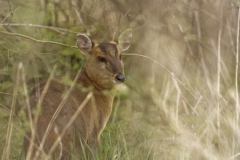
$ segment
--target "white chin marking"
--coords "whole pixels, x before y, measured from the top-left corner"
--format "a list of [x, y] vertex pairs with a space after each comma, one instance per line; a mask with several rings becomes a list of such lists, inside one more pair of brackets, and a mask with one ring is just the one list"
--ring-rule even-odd
[[122, 82], [116, 81], [114, 78], [113, 83], [116, 85], [122, 84]]

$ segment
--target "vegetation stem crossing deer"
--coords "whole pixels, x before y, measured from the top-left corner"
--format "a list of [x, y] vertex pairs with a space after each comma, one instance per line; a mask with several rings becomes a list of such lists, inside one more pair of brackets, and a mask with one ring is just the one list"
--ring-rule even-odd
[[[123, 63], [121, 57], [121, 52], [126, 50], [129, 48], [132, 36], [131, 29], [128, 29], [119, 36], [118, 43], [114, 42], [96, 44], [85, 35], [81, 34], [77, 34], [77, 45], [80, 50], [86, 57], [86, 65], [81, 71], [75, 80], [75, 84], [72, 88], [56, 79], [54, 79], [48, 82], [44, 82], [39, 85], [43, 96], [40, 104], [39, 101], [39, 97], [33, 92], [30, 97], [31, 112], [35, 107], [39, 107], [41, 110], [40, 114], [36, 115], [32, 113], [28, 114], [32, 124], [33, 124], [31, 130], [26, 133], [24, 140], [24, 147], [26, 159], [69, 159], [73, 152], [78, 154], [80, 158], [83, 151], [89, 146], [93, 152], [96, 151], [100, 135], [104, 128], [110, 116], [114, 97], [114, 93], [111, 92], [117, 84], [123, 83], [125, 79]], [[43, 94], [44, 89], [48, 84], [47, 89]], [[67, 96], [63, 98], [67, 91], [69, 91]], [[33, 119], [37, 122], [35, 124]]]

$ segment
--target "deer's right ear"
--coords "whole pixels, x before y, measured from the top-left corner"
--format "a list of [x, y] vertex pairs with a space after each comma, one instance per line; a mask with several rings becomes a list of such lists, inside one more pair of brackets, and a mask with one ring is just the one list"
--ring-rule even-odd
[[78, 34], [77, 37], [77, 45], [78, 47], [81, 51], [82, 52], [85, 54], [87, 54], [91, 51], [93, 46], [92, 47], [92, 42], [86, 35], [82, 34]]
[[123, 32], [121, 34], [118, 39], [119, 47], [121, 52], [127, 50], [130, 46], [132, 38], [132, 29], [128, 29]]

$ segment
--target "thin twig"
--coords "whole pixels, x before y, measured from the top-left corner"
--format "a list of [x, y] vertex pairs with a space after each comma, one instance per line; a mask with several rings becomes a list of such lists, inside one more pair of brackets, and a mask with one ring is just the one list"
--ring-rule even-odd
[[71, 0], [71, 2], [73, 6], [79, 20], [85, 29], [86, 30], [87, 30], [88, 35], [89, 33], [89, 32], [86, 25], [85, 24], [79, 11], [78, 10], [76, 0]]
[[116, 40], [115, 39], [115, 36], [118, 31], [120, 24], [121, 20], [121, 16], [120, 14], [117, 26], [115, 29], [114, 33], [113, 34], [112, 41]]
[[13, 49], [13, 46], [15, 49], [16, 47], [17, 51], [14, 51], [7, 48], [3, 45], [1, 43], [0, 45], [7, 50], [9, 50], [13, 52], [21, 52], [21, 49], [20, 49], [15, 45], [13, 43], [2, 37], [0, 37], [2, 39], [8, 43], [12, 46], [11, 48]]
[[[201, 8], [196, 5], [191, 4], [193, 3], [189, 3], [189, 1], [184, 0], [180, 0], [180, 2], [194, 9], [195, 10], [197, 10], [202, 13], [206, 15], [211, 19], [219, 23], [221, 23], [223, 22], [220, 22], [219, 18], [214, 16], [214, 15]], [[228, 25], [222, 24], [221, 24], [222, 28], [228, 29], [229, 30], [235, 33], [238, 31], [234, 30], [236, 29]]]
[[130, 54], [130, 53], [128, 54], [126, 53], [121, 55], [126, 56], [134, 56], [143, 57], [148, 59], [152, 61], [163, 68], [165, 70], [173, 77], [188, 91], [194, 98], [199, 99], [195, 94], [191, 92], [189, 88], [187, 88], [185, 84], [178, 79], [173, 73], [174, 72], [172, 72], [163, 65], [157, 61], [150, 57], [144, 55], [134, 54]]
[[[210, 84], [211, 80], [210, 82], [209, 76], [209, 72], [206, 65], [204, 58], [203, 50], [201, 45], [200, 44], [200, 43], [198, 43], [198, 49], [200, 56], [200, 61], [201, 65], [204, 75], [205, 80], [207, 84], [207, 85], [212, 93], [213, 94], [212, 90], [211, 89], [211, 85], [213, 84]], [[197, 29], [198, 41], [200, 42], [200, 41], [202, 38], [202, 36], [200, 24], [199, 12], [197, 10], [196, 12], [195, 10], [194, 15], [196, 22], [197, 26], [196, 24]]]
[[[22, 124], [20, 119], [18, 117], [14, 112], [11, 111], [13, 110], [11, 110], [7, 107], [1, 104], [0, 105], [3, 109], [4, 108], [10, 112], [10, 114], [14, 115], [17, 119], [19, 123], [20, 127], [21, 127]], [[19, 94], [14, 95], [17, 96]]]
[[[0, 23], [3, 23], [7, 18], [8, 17], [18, 10], [20, 7], [17, 8], [13, 11], [7, 15], [5, 17]], [[0, 26], [7, 26], [4, 24], [0, 24]], [[8, 23], [7, 27], [8, 26], [12, 23]], [[11, 21], [10, 20], [10, 22], [11, 22]]]
[[[9, 24], [8, 25], [8, 26], [17, 27], [30, 27], [41, 28], [53, 30], [59, 32], [66, 32], [76, 34], [81, 33], [79, 32], [72, 31], [64, 28], [62, 28], [50, 26], [41, 25], [37, 24], [26, 24], [22, 23], [24, 24], [20, 23], [11, 23]], [[0, 24], [0, 26], [5, 26], [5, 24]], [[80, 34], [84, 34], [88, 35], [88, 33], [82, 33]]]
[[4, 32], [0, 31], [0, 34], [4, 34], [8, 35], [21, 37], [27, 39], [31, 40], [37, 43], [47, 43], [51, 44], [58, 45], [65, 47], [77, 49], [77, 47], [75, 46], [70, 46], [62, 43], [51, 41], [38, 40], [34, 38], [24, 35], [15, 33]]
[[13, 13], [11, 7], [10, 1], [8, 0], [8, 2], [10, 13], [11, 16], [9, 21], [6, 27], [6, 29], [11, 22], [13, 15]]
[[[0, 92], [0, 94], [11, 95], [12, 96], [16, 96], [12, 93], [2, 92]], [[22, 95], [20, 94], [15, 94], [18, 95]]]

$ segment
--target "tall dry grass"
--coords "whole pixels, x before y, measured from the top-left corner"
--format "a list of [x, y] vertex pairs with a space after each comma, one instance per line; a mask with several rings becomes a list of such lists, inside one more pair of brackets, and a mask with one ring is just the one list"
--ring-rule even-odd
[[[101, 137], [100, 147], [93, 159], [154, 159], [175, 160], [184, 159], [205, 160], [223, 159], [236, 160], [240, 158], [239, 97], [239, 24], [240, 13], [238, 1], [222, 0], [201, 1], [197, 0], [189, 1], [180, 0], [176, 1], [114, 1], [110, 2], [106, 0], [101, 3], [94, 1], [82, 1], [83, 5], [72, 3], [79, 9], [83, 22], [77, 24], [78, 18], [69, 19], [69, 23], [80, 26], [84, 23], [85, 28], [69, 28], [66, 32], [61, 25], [51, 28], [46, 27], [44, 13], [48, 11], [41, 6], [29, 1], [29, 6], [20, 6], [29, 10], [18, 9], [19, 4], [11, 2], [15, 23], [7, 23], [11, 15], [5, 14], [7, 18], [0, 24], [9, 24], [0, 29], [4, 33], [9, 29], [13, 34], [0, 34], [0, 63], [1, 69], [0, 74], [10, 76], [1, 79], [0, 102], [0, 142], [5, 145], [0, 146], [1, 159], [24, 159], [22, 153], [22, 141], [25, 129], [30, 125], [22, 110], [26, 109], [29, 93], [34, 84], [38, 84], [40, 78], [49, 78], [54, 65], [59, 64], [54, 75], [66, 77], [76, 71], [85, 63], [81, 60], [73, 60], [81, 66], [75, 66], [69, 63], [67, 56], [72, 55], [82, 58], [74, 48], [74, 43], [75, 32], [89, 32], [95, 40], [111, 39], [117, 28], [121, 30], [123, 28], [132, 27], [134, 40], [128, 53], [124, 53], [125, 69], [127, 77], [126, 83], [119, 91], [116, 96], [112, 115]], [[41, 26], [35, 26], [23, 25], [27, 28], [21, 28], [24, 22], [29, 23], [45, 24]], [[32, 13], [34, 9], [39, 9], [39, 15], [28, 17], [28, 12]], [[77, 9], [66, 8], [72, 16], [76, 15]], [[59, 1], [59, 6], [50, 4], [60, 10], [62, 5]], [[93, 4], [99, 8], [92, 12]], [[118, 14], [123, 16], [120, 24]], [[65, 78], [65, 83], [73, 83]], [[35, 17], [41, 17], [38, 22]], [[73, 159], [80, 158], [73, 155]], [[60, 17], [59, 24], [63, 21]], [[84, 155], [83, 160], [88, 158]], [[58, 31], [56, 34], [52, 29]], [[7, 81], [11, 84], [3, 83]], [[15, 87], [5, 87], [11, 85]], [[41, 3], [46, 1], [37, 1]]]

